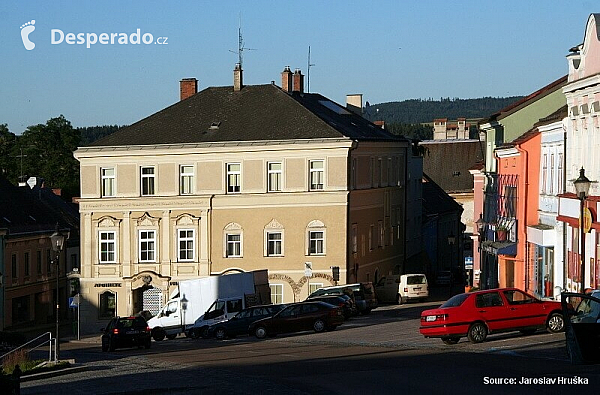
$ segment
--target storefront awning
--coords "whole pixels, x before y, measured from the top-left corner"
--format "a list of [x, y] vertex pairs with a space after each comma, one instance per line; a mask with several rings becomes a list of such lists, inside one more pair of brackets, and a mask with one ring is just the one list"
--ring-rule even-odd
[[482, 243], [482, 249], [486, 252], [490, 254], [501, 255], [505, 255], [516, 256], [516, 243], [508, 241], [502, 242], [498, 242], [486, 241]]

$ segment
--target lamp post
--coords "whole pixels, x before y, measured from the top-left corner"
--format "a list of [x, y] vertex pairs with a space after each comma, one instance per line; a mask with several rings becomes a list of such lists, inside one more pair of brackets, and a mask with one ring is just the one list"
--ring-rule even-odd
[[63, 248], [65, 240], [69, 237], [61, 233], [57, 223], [54, 233], [50, 236], [52, 248], [55, 253], [56, 277], [56, 321], [55, 336], [56, 340], [55, 349], [55, 362], [58, 362], [59, 354], [59, 288], [59, 262], [60, 254]]
[[580, 253], [581, 267], [581, 291], [584, 292], [585, 288], [585, 248], [584, 211], [585, 201], [588, 195], [591, 183], [591, 182], [585, 175], [585, 171], [583, 167], [580, 170], [580, 174], [578, 178], [573, 182], [576, 190], [577, 195], [580, 201], [580, 221], [579, 225], [580, 237], [580, 243], [581, 249]]
[[452, 288], [452, 275], [453, 271], [452, 271], [454, 263], [453, 257], [454, 253], [454, 246], [456, 238], [455, 237], [452, 231], [451, 231], [447, 238], [448, 243], [450, 247], [450, 278], [449, 287]]

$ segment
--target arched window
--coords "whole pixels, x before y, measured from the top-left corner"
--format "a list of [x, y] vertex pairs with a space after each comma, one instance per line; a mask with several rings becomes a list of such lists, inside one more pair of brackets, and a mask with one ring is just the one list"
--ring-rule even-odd
[[326, 255], [326, 231], [324, 223], [318, 220], [313, 220], [308, 224], [307, 229], [307, 255]]

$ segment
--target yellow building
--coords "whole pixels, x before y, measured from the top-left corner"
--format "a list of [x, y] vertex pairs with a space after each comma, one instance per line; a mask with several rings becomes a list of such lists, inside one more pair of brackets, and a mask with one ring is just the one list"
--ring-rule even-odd
[[[290, 302], [304, 300], [312, 289], [333, 284], [332, 267], [340, 267], [340, 283], [374, 280], [394, 270], [401, 271], [405, 256], [405, 192], [407, 157], [410, 153], [410, 142], [392, 135], [344, 107], [318, 94], [302, 92], [302, 73], [284, 69], [281, 88], [273, 84], [243, 87], [241, 69], [236, 66], [233, 87], [212, 87], [198, 92], [196, 79], [183, 79], [180, 84], [182, 100], [163, 110], [75, 152], [81, 171], [81, 310], [82, 332], [96, 332], [111, 316], [133, 314], [143, 310], [158, 311], [180, 280], [243, 270], [268, 269], [273, 302]], [[312, 264], [312, 278], [305, 277], [306, 263]]]

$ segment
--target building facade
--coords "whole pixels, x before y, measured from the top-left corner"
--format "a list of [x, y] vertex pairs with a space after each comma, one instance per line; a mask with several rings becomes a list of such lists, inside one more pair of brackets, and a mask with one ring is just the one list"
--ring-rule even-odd
[[[559, 196], [559, 219], [565, 226], [564, 240], [565, 250], [564, 288], [568, 291], [580, 291], [585, 288], [600, 288], [600, 224], [598, 220], [598, 207], [600, 199], [600, 189], [597, 184], [600, 179], [600, 159], [597, 153], [597, 148], [600, 143], [600, 14], [591, 14], [588, 19], [585, 30], [583, 43], [575, 46], [567, 57], [569, 71], [567, 84], [563, 89], [568, 109], [568, 116], [565, 120], [566, 137], [565, 168], [565, 179], [566, 193]], [[573, 181], [578, 178], [581, 168], [592, 183], [587, 197], [583, 199], [576, 195]], [[584, 219], [582, 228], [580, 219], [582, 211]]]
[[[402, 268], [405, 257], [406, 182], [408, 141], [391, 135], [358, 115], [320, 95], [303, 93], [302, 73], [284, 68], [281, 88], [275, 85], [243, 86], [240, 68], [235, 67], [233, 87], [208, 88], [198, 93], [195, 78], [181, 81], [181, 101], [87, 147], [80, 147], [75, 154], [81, 165], [81, 196], [80, 205], [82, 236], [81, 290], [83, 331], [94, 331], [111, 316], [158, 311], [181, 280], [238, 271], [268, 269], [273, 302], [303, 301], [313, 289], [334, 284], [332, 267], [340, 267], [340, 283], [368, 281]], [[312, 277], [305, 277], [306, 266], [312, 267]]]

